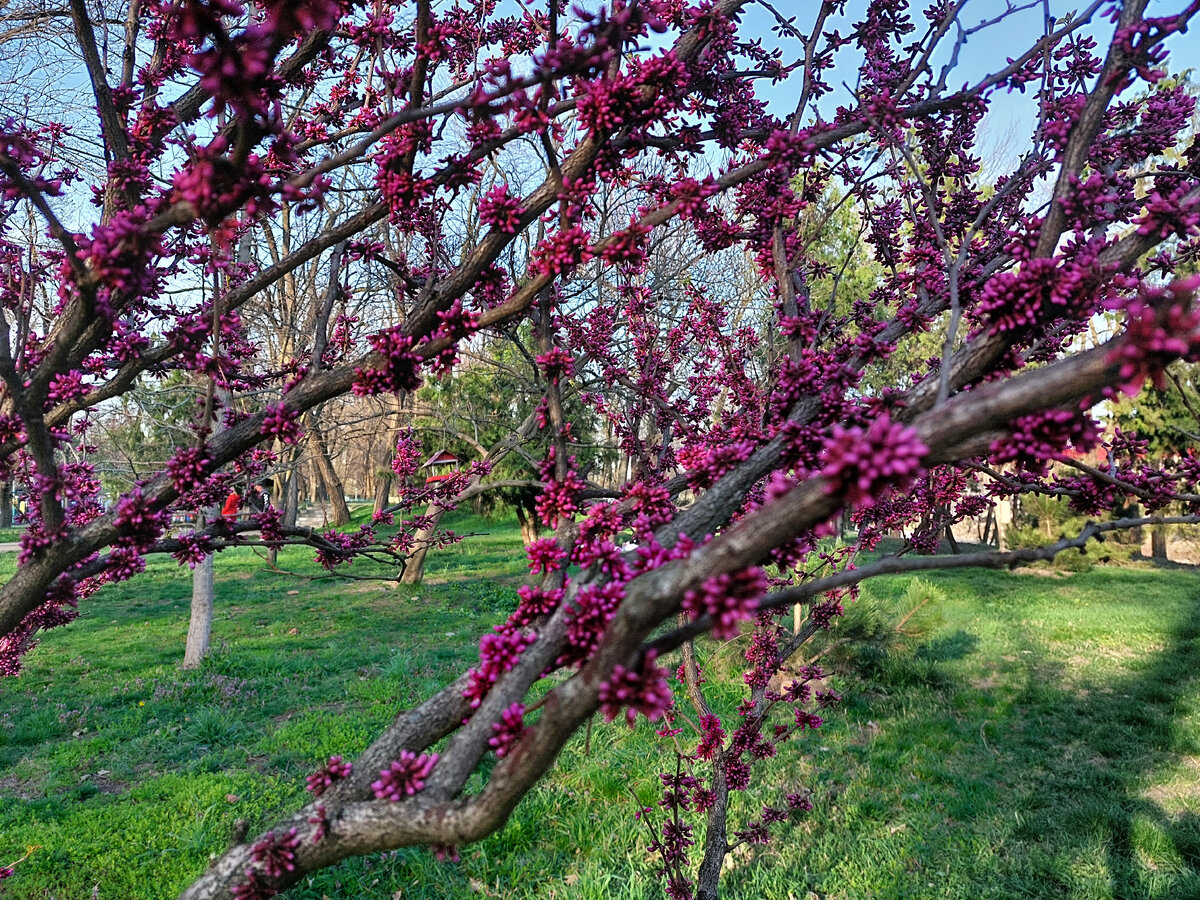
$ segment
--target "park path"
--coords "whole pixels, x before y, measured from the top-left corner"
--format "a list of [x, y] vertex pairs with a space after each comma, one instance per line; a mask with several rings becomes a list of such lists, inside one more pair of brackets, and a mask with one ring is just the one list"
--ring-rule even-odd
[[[328, 519], [320, 506], [315, 508], [302, 510], [298, 517], [297, 524], [301, 526], [317, 529], [328, 527]], [[0, 547], [0, 553], [17, 552], [21, 545], [17, 542], [1, 542]]]

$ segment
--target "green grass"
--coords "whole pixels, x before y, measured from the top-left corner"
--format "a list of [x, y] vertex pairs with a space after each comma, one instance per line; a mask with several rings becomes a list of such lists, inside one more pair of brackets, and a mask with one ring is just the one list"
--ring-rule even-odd
[[[944, 593], [931, 628], [891, 664], [873, 667], [869, 680], [841, 679], [846, 702], [820, 729], [783, 751], [735, 811], [758, 810], [787, 787], [812, 786], [817, 809], [755, 854], [734, 854], [724, 882], [726, 896], [741, 898], [1183, 898], [1200, 896], [1200, 588], [1191, 572], [1101, 568], [1061, 578], [976, 571], [921, 576]], [[220, 556], [213, 660], [197, 672], [179, 672], [190, 590], [188, 571], [155, 561], [141, 579], [109, 588], [84, 604], [80, 622], [47, 634], [20, 679], [0, 683], [0, 865], [36, 848], [6, 885], [8, 898], [173, 898], [226, 846], [239, 819], [253, 832], [305, 800], [304, 776], [329, 754], [354, 755], [399, 710], [429, 694], [475, 658], [477, 636], [512, 608], [523, 571], [516, 525], [456, 519], [448, 527], [487, 532], [429, 557], [427, 584], [417, 588], [336, 579], [304, 580], [318, 571], [300, 550], [280, 553], [281, 576], [248, 550]], [[405, 850], [342, 863], [290, 891], [291, 898], [638, 898], [659, 896], [630, 789], [649, 804], [668, 750], [644, 724], [636, 730], [596, 722], [587, 756], [582, 735], [566, 748], [553, 775], [527, 797], [501, 833], [463, 850], [460, 864], [437, 863], [425, 850]], [[716, 676], [734, 670], [740, 645], [707, 646], [715, 702], [729, 710], [738, 698]], [[912, 579], [894, 577], [871, 588], [880, 601], [900, 602]], [[13, 553], [0, 557], [0, 579], [12, 571]]]

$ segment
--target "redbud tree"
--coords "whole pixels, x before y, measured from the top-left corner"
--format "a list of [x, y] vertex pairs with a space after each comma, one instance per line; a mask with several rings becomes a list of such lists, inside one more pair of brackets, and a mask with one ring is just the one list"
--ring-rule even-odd
[[[136, 577], [149, 553], [173, 553], [184, 564], [234, 544], [312, 544], [332, 569], [367, 553], [402, 563], [429, 522], [410, 513], [432, 498], [410, 496], [394, 515], [396, 530], [321, 534], [285, 527], [272, 508], [246, 523], [219, 521], [171, 536], [172, 512], [216, 506], [236, 481], [271, 470], [274, 452], [301, 438], [302, 418], [332, 398], [415, 392], [424, 381], [451, 376], [462, 351], [492, 332], [518, 326], [529, 333], [543, 395], [534, 418], [547, 448], [539, 466], [537, 511], [549, 535], [529, 545], [530, 581], [506, 622], [481, 638], [477, 665], [411, 710], [404, 711], [357, 759], [331, 758], [307, 783], [314, 799], [264, 833], [231, 847], [182, 895], [188, 898], [272, 897], [305, 874], [353, 855], [422, 844], [447, 854], [498, 829], [566, 743], [596, 713], [636, 725], [641, 716], [664, 734], [661, 803], [641, 812], [670, 898], [716, 897], [722, 860], [735, 845], [768, 841], [772, 827], [811, 805], [801, 785], [749, 820], [730, 817], [737, 795], [787, 742], [801, 740], [839, 700], [815, 666], [785, 670], [787, 661], [872, 575], [950, 565], [1008, 565], [1083, 546], [1089, 537], [1150, 520], [1170, 502], [1191, 522], [1200, 459], [1176, 455], [1152, 467], [1134, 434], [1114, 433], [1105, 471], [1076, 460], [1104, 438], [1098, 412], [1114, 394], [1162, 382], [1166, 366], [1200, 349], [1195, 281], [1173, 275], [1196, 257], [1200, 232], [1200, 149], [1190, 143], [1187, 85], [1168, 77], [1164, 40], [1186, 28], [1198, 2], [1146, 17], [1147, 0], [1099, 1], [1025, 33], [1012, 5], [982, 23], [963, 17], [963, 2], [806, 3], [800, 15], [765, 0], [136, 0], [101, 20], [84, 0], [68, 0], [71, 33], [91, 91], [92, 114], [61, 117], [12, 106], [0, 123], [0, 474], [29, 488], [31, 525], [21, 539], [19, 570], [0, 588], [0, 669], [13, 676], [43, 630], [68, 624], [105, 583]], [[93, 466], [90, 426], [106, 405], [139, 382], [185, 376], [200, 384], [189, 442], [159, 472], [105, 505]], [[1041, 490], [1098, 519], [1077, 535], [1043, 549], [935, 557], [945, 527], [984, 511], [999, 495]], [[327, 299], [289, 360], [268, 366], [242, 313], [300, 269], [330, 257]], [[750, 304], [700, 279], [676, 278], [669, 293], [648, 265], [651, 249], [668, 228], [697, 258], [746, 260], [757, 275]], [[1023, 154], [1002, 174], [984, 171], [979, 129], [996, 98], [1027, 98], [1034, 126]], [[738, 638], [745, 700], [725, 719], [707, 703], [696, 637]], [[579, 469], [575, 447], [590, 440], [567, 411], [581, 406], [606, 425], [632, 476], [616, 490], [597, 490]], [[873, 278], [845, 278], [821, 238], [837, 209], [876, 268]], [[336, 297], [363, 285], [387, 285], [377, 316], [339, 314]], [[283, 215], [316, 223], [281, 254], [261, 253]], [[856, 565], [886, 532], [908, 551]], [[834, 551], [822, 538], [849, 516], [857, 542]], [[919, 366], [889, 366], [923, 340], [937, 347]], [[420, 462], [403, 436], [393, 466], [403, 478]], [[1105, 511], [1135, 499], [1151, 515], [1106, 521]], [[1097, 316], [1120, 325], [1091, 341]], [[994, 476], [983, 493], [971, 487], [981, 470]]]

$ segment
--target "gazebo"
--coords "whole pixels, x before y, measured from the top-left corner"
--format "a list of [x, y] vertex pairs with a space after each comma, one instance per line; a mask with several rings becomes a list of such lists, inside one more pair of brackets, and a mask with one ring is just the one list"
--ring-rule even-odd
[[430, 473], [425, 480], [425, 484], [432, 484], [448, 478], [455, 473], [461, 461], [448, 451], [443, 450], [437, 452], [421, 465], [420, 471], [426, 471]]

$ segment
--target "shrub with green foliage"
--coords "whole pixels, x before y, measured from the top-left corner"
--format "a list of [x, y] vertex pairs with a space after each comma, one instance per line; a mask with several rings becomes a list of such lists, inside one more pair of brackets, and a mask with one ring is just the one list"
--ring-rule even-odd
[[[1066, 535], [1077, 535], [1086, 525], [1089, 519], [1075, 512], [1063, 498], [1036, 494], [1022, 497], [1016, 520], [1005, 533], [1005, 544], [1010, 549], [1028, 549], [1041, 547]], [[1087, 572], [1097, 563], [1128, 564], [1136, 547], [1113, 538], [1090, 540], [1083, 550], [1068, 550], [1058, 554], [1051, 563], [1035, 562], [1034, 567], [1069, 572]]]
[[864, 587], [856, 600], [846, 604], [844, 614], [829, 631], [819, 633], [811, 645], [810, 660], [819, 661], [822, 666], [846, 675], [865, 676], [884, 683], [936, 683], [938, 676], [933, 665], [936, 661], [920, 652], [928, 635], [941, 624], [941, 606], [947, 597], [940, 587], [915, 576], [901, 595], [890, 597]]

